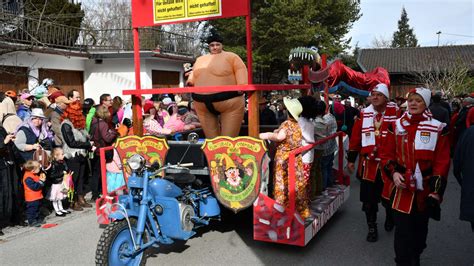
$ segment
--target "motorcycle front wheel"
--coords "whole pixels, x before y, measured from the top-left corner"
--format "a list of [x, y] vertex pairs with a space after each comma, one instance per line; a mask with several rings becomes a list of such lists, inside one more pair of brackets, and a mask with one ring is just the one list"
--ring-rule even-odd
[[[146, 255], [145, 257], [144, 251], [134, 256], [128, 256], [134, 249], [133, 241], [130, 232], [127, 221], [125, 220], [115, 221], [109, 224], [105, 229], [100, 238], [97, 246], [95, 259], [96, 265], [145, 265]], [[136, 235], [136, 227], [137, 221], [134, 219], [130, 219], [131, 228]], [[146, 242], [146, 234], [143, 235], [142, 242]], [[141, 243], [137, 243], [139, 246]]]

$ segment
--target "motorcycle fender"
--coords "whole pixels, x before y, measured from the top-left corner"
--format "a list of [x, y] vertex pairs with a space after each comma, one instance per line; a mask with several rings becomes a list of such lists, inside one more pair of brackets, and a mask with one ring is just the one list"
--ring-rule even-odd
[[220, 210], [219, 205], [216, 198], [213, 196], [208, 196], [206, 199], [199, 201], [199, 213], [201, 217], [212, 217], [220, 215]]
[[[121, 220], [125, 218], [124, 213], [123, 211], [114, 211], [116, 212], [112, 212], [109, 216], [109, 219], [117, 220]], [[127, 213], [129, 217], [138, 217], [138, 212], [131, 210], [127, 210]]]

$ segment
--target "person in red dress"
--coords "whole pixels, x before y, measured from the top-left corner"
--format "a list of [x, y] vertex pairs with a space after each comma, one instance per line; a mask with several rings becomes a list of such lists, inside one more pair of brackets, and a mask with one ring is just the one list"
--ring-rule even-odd
[[394, 244], [396, 265], [420, 265], [420, 256], [425, 248], [428, 230], [428, 222], [430, 217], [436, 220], [440, 219], [440, 206], [445, 188], [450, 164], [450, 151], [448, 133], [449, 131], [445, 124], [433, 118], [427, 107], [430, 103], [431, 93], [429, 89], [423, 88], [417, 88], [409, 92], [408, 101], [408, 110], [388, 128], [387, 140], [382, 149], [381, 153], [382, 163], [387, 176], [392, 179], [396, 188], [392, 196], [392, 208], [394, 212], [395, 230]]

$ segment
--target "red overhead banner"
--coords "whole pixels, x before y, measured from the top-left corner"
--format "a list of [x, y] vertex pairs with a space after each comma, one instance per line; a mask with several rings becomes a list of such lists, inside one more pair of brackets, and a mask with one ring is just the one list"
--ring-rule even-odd
[[132, 24], [134, 28], [167, 24], [179, 23], [204, 20], [242, 16], [248, 15], [248, 9], [247, 0], [132, 0]]

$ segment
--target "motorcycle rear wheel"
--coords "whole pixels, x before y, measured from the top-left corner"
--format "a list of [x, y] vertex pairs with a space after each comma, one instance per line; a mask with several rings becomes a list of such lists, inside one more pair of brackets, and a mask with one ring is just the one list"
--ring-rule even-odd
[[[115, 221], [109, 224], [105, 229], [100, 238], [97, 246], [95, 259], [96, 265], [104, 265], [102, 266], [111, 265], [145, 265], [146, 259], [146, 255], [144, 251], [132, 257], [125, 256], [124, 254], [134, 251], [134, 248], [127, 221], [125, 220]], [[137, 221], [132, 218], [130, 222], [133, 231], [136, 232]], [[146, 234], [143, 234], [142, 243], [146, 241]], [[137, 243], [139, 246], [141, 243]]]

